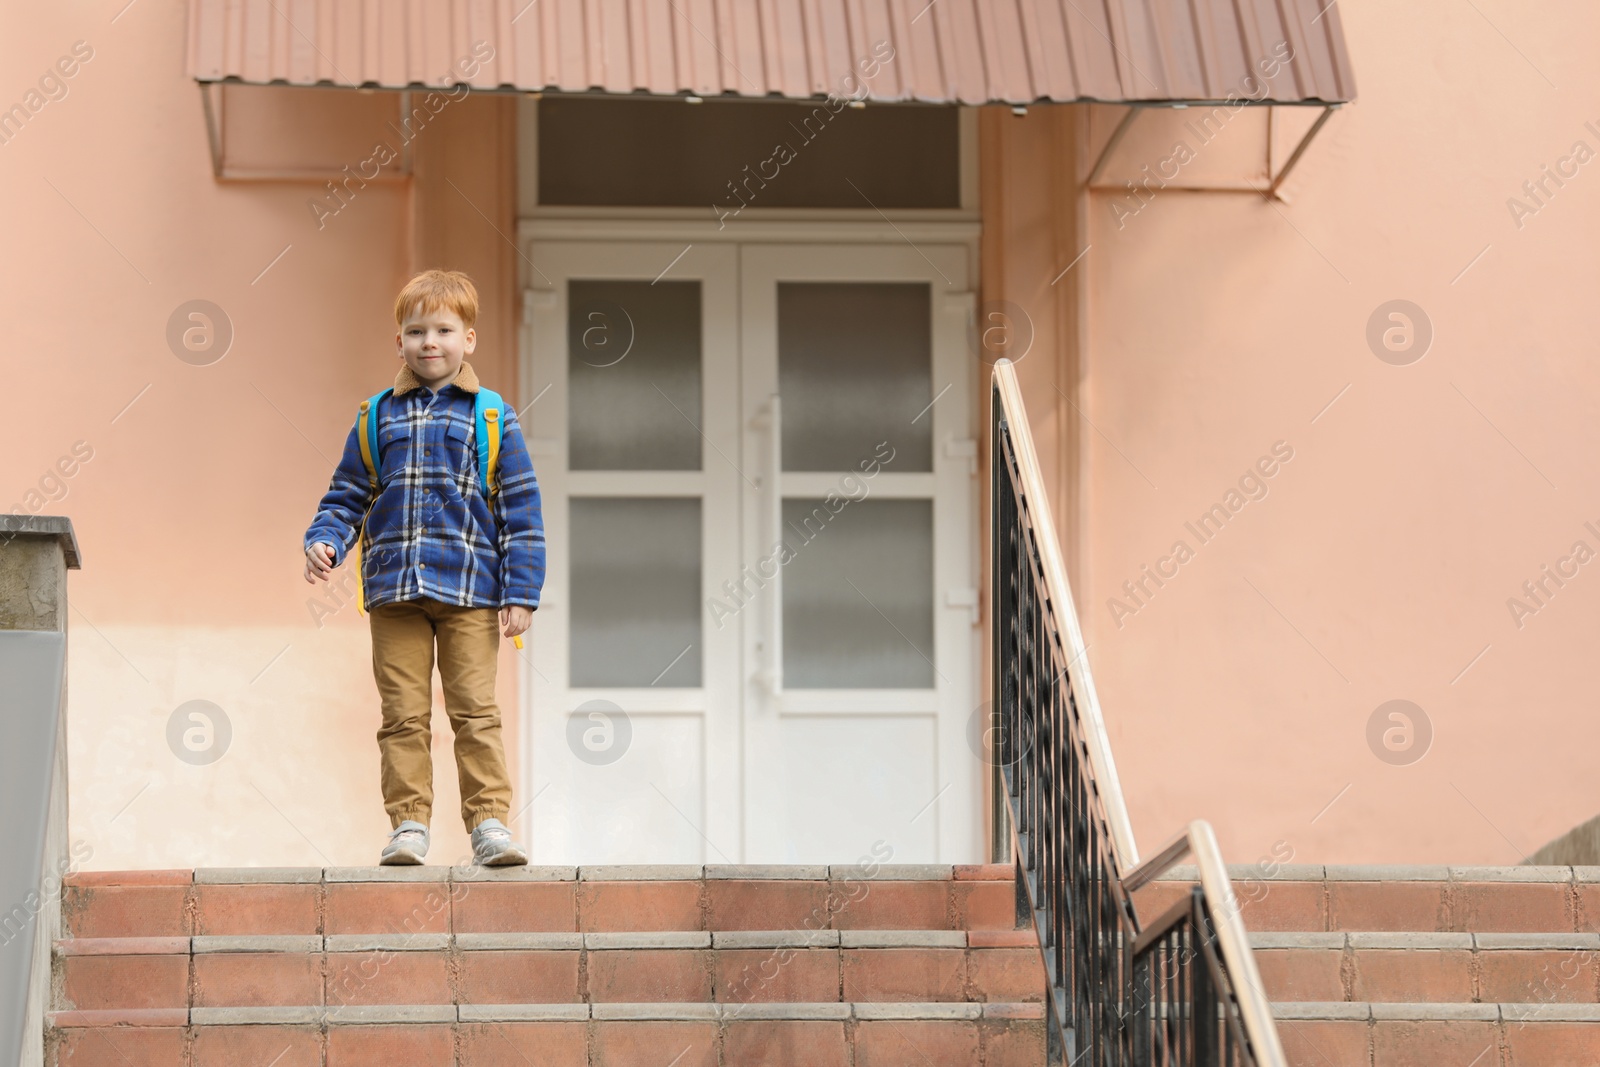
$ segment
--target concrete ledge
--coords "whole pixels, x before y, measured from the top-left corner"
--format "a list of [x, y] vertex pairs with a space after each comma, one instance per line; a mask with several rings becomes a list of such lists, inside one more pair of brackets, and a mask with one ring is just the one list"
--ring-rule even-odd
[[463, 883], [494, 882], [573, 881], [577, 879], [579, 867], [573, 866], [529, 865], [493, 868], [474, 865], [461, 865], [449, 868], [451, 881]]
[[375, 951], [446, 951], [450, 946], [450, 935], [442, 933], [421, 933], [417, 934], [366, 934], [326, 935], [325, 948], [328, 953], [345, 953]]
[[189, 1008], [161, 1008], [152, 1009], [67, 1010], [45, 1013], [48, 1025], [59, 1029], [101, 1027], [187, 1027], [189, 1020]]
[[1325, 867], [1325, 876], [1328, 881], [1444, 881], [1449, 879], [1449, 867], [1442, 865], [1330, 865]]
[[108, 871], [80, 871], [67, 874], [63, 879], [63, 885], [78, 887], [122, 886], [168, 886], [193, 884], [193, 871], [188, 869], [153, 869], [149, 870]]
[[854, 1017], [863, 1021], [884, 1020], [965, 1020], [981, 1018], [983, 1005], [978, 1003], [952, 1002], [948, 1003], [856, 1003], [852, 1005]]
[[713, 947], [724, 949], [778, 948], [824, 948], [837, 947], [840, 943], [840, 930], [782, 930], [778, 931], [715, 931], [711, 933]]
[[887, 881], [922, 881], [939, 880], [948, 881], [953, 879], [953, 865], [923, 864], [878, 864], [875, 873], [868, 875], [859, 864], [835, 864], [828, 867], [829, 880], [842, 880], [882, 882]]
[[298, 884], [319, 883], [323, 881], [323, 868], [246, 867], [242, 868], [195, 868], [193, 881], [197, 884]]
[[[1414, 881], [1465, 882], [1556, 883], [1600, 881], [1600, 867], [1576, 867], [1552, 865], [1488, 866], [1398, 865], [1313, 865], [1291, 864], [1282, 865], [1271, 875], [1264, 874], [1257, 866], [1245, 864], [1229, 864], [1227, 873], [1234, 882], [1259, 881], [1318, 881], [1341, 882]], [[1194, 882], [1199, 878], [1194, 864], [1179, 864], [1164, 873], [1156, 882]]]
[[1449, 949], [1468, 950], [1473, 949], [1473, 935], [1469, 933], [1435, 932], [1350, 932], [1348, 941], [1354, 949], [1430, 950]]
[[845, 930], [839, 932], [841, 948], [965, 948], [967, 944], [967, 931], [913, 930]]
[[586, 1021], [591, 1017], [590, 1005], [585, 1003], [566, 1004], [513, 1004], [501, 1005], [479, 1004], [461, 1004], [458, 1009], [460, 1022], [575, 1021]]
[[803, 866], [765, 865], [707, 865], [704, 869], [704, 877], [708, 880], [802, 880], [825, 881], [829, 875], [827, 865]]
[[707, 1003], [616, 1003], [591, 1005], [591, 1019], [613, 1021], [636, 1020], [688, 1021], [714, 1020], [718, 1017], [721, 1004]]
[[1426, 1021], [1498, 1021], [1500, 1017], [1499, 1007], [1495, 1004], [1461, 1003], [1395, 1003], [1373, 1002], [1370, 1006], [1373, 1018], [1377, 1020]]
[[191, 1023], [195, 1025], [225, 1026], [230, 1025], [289, 1025], [320, 1024], [327, 1010], [319, 1006], [298, 1006], [294, 1007], [197, 1007], [190, 1009]]
[[[1234, 882], [1288, 882], [1323, 881], [1326, 867], [1320, 864], [1280, 864], [1270, 875], [1254, 864], [1228, 864], [1226, 868], [1230, 880]], [[1187, 863], [1175, 865], [1156, 879], [1156, 883], [1170, 882], [1193, 883], [1199, 881], [1198, 866]]]
[[1483, 867], [1449, 867], [1451, 880], [1462, 882], [1543, 882], [1566, 883], [1572, 881], [1572, 868], [1564, 866], [1487, 866]]
[[457, 1021], [457, 1008], [453, 1005], [394, 1005], [360, 1006], [345, 1005], [326, 1010], [326, 1022], [330, 1025], [363, 1025], [389, 1023], [452, 1023]]
[[1600, 933], [1555, 932], [1551, 933], [1480, 933], [1474, 935], [1476, 947], [1481, 950], [1529, 949], [1600, 951]]
[[449, 882], [451, 868], [446, 866], [411, 865], [407, 866], [333, 867], [323, 869], [323, 881], [330, 883], [382, 882]]
[[190, 937], [109, 937], [105, 938], [67, 938], [53, 941], [53, 950], [56, 956], [156, 955], [188, 954], [190, 950]]
[[[1249, 864], [1232, 864], [1226, 866], [1231, 881], [1241, 881], [1290, 882], [1321, 881], [1326, 877], [1326, 867], [1320, 864], [1280, 864], [1270, 873], [1262, 870], [1260, 866]], [[1194, 879], [1198, 880], [1198, 867]]]
[[576, 932], [555, 932], [551, 933], [471, 933], [454, 935], [454, 941], [457, 948], [464, 951], [506, 950], [581, 950], [584, 946], [584, 935]]
[[321, 953], [324, 949], [324, 938], [320, 935], [197, 935], [191, 939], [193, 954], [222, 953]]
[[709, 931], [664, 931], [660, 932], [627, 932], [587, 933], [583, 935], [583, 945], [587, 950], [686, 949], [711, 948], [712, 936]]
[[1363, 1002], [1274, 1002], [1271, 1006], [1274, 1019], [1281, 1021], [1368, 1021], [1371, 1017], [1371, 1004]]
[[727, 1022], [769, 1020], [845, 1020], [850, 1018], [852, 1005], [844, 1003], [763, 1002], [759, 1003], [720, 1004], [720, 1017]]
[[1502, 1003], [1497, 1005], [1505, 1022], [1511, 1023], [1532, 1022], [1600, 1022], [1600, 1004], [1560, 1003]]
[[705, 867], [701, 865], [660, 864], [656, 865], [611, 865], [579, 866], [578, 871], [578, 881], [669, 881], [702, 879]]
[[59, 545], [65, 567], [69, 569], [81, 569], [81, 554], [70, 517], [61, 515], [26, 515], [13, 512], [0, 515], [0, 533], [10, 534], [12, 539], [19, 536], [38, 538], [50, 538], [56, 541]]
[[1250, 945], [1253, 950], [1309, 949], [1332, 950], [1343, 950], [1347, 935], [1342, 932], [1285, 932], [1247, 931]]
[[[50, 1025], [57, 1028], [150, 1027], [277, 1025], [354, 1025], [544, 1021], [683, 1021], [840, 1020], [887, 1021], [1000, 1019], [1033, 1020], [1045, 1017], [1045, 1004], [1038, 1002], [949, 1003], [825, 1002], [768, 1002], [756, 1003], [678, 1002], [674, 1003], [572, 1003], [425, 1005], [225, 1007], [100, 1011], [63, 1011], [49, 1014]], [[1551, 1012], [1549, 1019], [1600, 1019], [1600, 1005], [1507, 1005]], [[1486, 1009], [1495, 1012], [1495, 1005], [1467, 1005]], [[1341, 1008], [1363, 1008], [1367, 1005], [1332, 1005]], [[1323, 1005], [1287, 1005], [1291, 1007], [1327, 1007]]]

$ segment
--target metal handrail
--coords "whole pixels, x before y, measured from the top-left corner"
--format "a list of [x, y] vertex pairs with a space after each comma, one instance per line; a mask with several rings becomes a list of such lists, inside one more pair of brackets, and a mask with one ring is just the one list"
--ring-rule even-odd
[[1081, 687], [1080, 710], [1089, 728], [1089, 753], [1106, 807], [1106, 817], [1121, 868], [1131, 868], [1139, 864], [1136, 844], [1086, 654], [1086, 649], [1060, 547], [1021, 393], [1010, 359], [999, 359], [995, 365], [994, 385], [1001, 409], [1020, 431], [1011, 436], [1024, 485], [1033, 491], [1024, 494], [1041, 505], [1029, 515], [1038, 536], [1041, 560], [1050, 597], [1049, 607], [1068, 656], [1068, 666], [1083, 664], [1079, 677]]
[[[1104, 724], [1015, 368], [1004, 358], [994, 365], [991, 453], [993, 587], [995, 763], [1009, 821], [1009, 838], [1031, 909], [1050, 986], [1051, 1049], [1077, 1063], [1122, 1067], [1160, 1064], [1251, 1064], [1255, 1067], [1285, 1067], [1287, 1063], [1215, 835], [1201, 819], [1141, 864]], [[1192, 853], [1200, 875], [1193, 901], [1179, 904], [1147, 930], [1142, 930], [1132, 895]], [[1168, 1043], [1180, 1018], [1193, 1025], [1175, 1045]], [[1161, 959], [1164, 984], [1155, 990], [1151, 968]], [[1164, 999], [1177, 995], [1189, 998], [1176, 1006]]]

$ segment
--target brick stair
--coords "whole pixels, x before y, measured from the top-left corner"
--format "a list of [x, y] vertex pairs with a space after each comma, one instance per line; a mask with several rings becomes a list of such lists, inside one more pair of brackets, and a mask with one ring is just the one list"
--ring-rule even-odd
[[1043, 1067], [1045, 977], [1031, 930], [1017, 930], [1011, 867], [880, 866], [868, 878], [858, 867], [537, 867], [495, 872], [442, 867], [259, 869], [86, 873], [70, 877], [62, 899], [66, 937], [56, 943], [48, 1062], [55, 1065], [324, 1067], [529, 1067], [708, 1067], [720, 1065]]
[[[1584, 1067], [1600, 1063], [1600, 867], [1526, 867], [1485, 868], [1285, 865], [1268, 876], [1248, 865], [1230, 868], [1241, 910], [1291, 1067]], [[1168, 879], [1150, 885], [1136, 897], [1141, 916], [1155, 916], [1187, 890], [1193, 868], [1175, 868]]]

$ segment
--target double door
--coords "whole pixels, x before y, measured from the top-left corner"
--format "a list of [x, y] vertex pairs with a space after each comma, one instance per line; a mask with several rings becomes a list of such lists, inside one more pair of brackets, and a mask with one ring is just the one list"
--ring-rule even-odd
[[972, 739], [978, 661], [975, 478], [965, 247], [595, 242], [533, 242], [538, 287], [528, 292], [530, 393], [522, 420], [543, 492], [550, 569], [526, 654], [524, 821], [537, 863], [846, 863], [868, 854], [898, 862], [978, 862], [982, 853], [982, 760]]

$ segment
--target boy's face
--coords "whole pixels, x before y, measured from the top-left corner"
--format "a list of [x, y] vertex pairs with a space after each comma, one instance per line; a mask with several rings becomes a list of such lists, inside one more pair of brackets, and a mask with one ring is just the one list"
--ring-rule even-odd
[[476, 339], [474, 328], [464, 328], [461, 319], [454, 311], [442, 308], [424, 313], [415, 310], [406, 317], [396, 337], [400, 355], [419, 380], [435, 390], [454, 379], [464, 359], [473, 353]]

